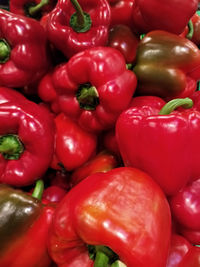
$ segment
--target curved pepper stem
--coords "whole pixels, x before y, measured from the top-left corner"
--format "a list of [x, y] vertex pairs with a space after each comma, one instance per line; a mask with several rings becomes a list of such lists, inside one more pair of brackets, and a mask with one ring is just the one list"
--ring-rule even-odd
[[188, 98], [180, 98], [174, 99], [165, 104], [162, 108], [159, 113], [159, 115], [167, 115], [174, 111], [175, 109], [179, 107], [184, 107], [182, 108], [188, 109], [192, 107], [193, 105], [193, 103], [192, 99], [191, 99], [187, 97]]
[[49, 4], [49, 0], [40, 0], [42, 1], [38, 4], [33, 6], [29, 6], [28, 10], [28, 14], [32, 17], [40, 11], [41, 11], [42, 7], [43, 7], [48, 4]]
[[44, 189], [44, 184], [43, 180], [40, 179], [36, 181], [36, 184], [34, 190], [32, 194], [32, 197], [37, 198], [39, 200], [43, 199], [42, 198], [43, 193]]
[[109, 264], [112, 264], [118, 260], [118, 255], [112, 251], [109, 247], [100, 245], [96, 245], [96, 246], [89, 245], [88, 247], [90, 256], [90, 258], [94, 260], [94, 267], [107, 267], [111, 265]]
[[89, 14], [84, 12], [83, 11], [80, 5], [77, 0], [70, 0], [76, 11], [71, 17], [70, 20], [70, 25], [73, 29], [75, 31], [81, 33], [79, 32], [84, 32], [88, 31], [91, 27], [92, 22]]
[[17, 135], [7, 134], [9, 135], [4, 135], [0, 136], [0, 152], [5, 159], [8, 160], [15, 160], [19, 159], [20, 155], [23, 153], [24, 149], [24, 147], [22, 143], [18, 137]]
[[189, 20], [188, 24], [188, 28], [189, 30], [187, 36], [186, 34], [186, 38], [190, 39], [191, 40], [193, 36], [194, 32], [194, 29], [192, 20]]
[[80, 107], [81, 108], [87, 110], [95, 110], [96, 107], [99, 103], [99, 95], [97, 90], [95, 87], [88, 83], [89, 84], [85, 84], [81, 85], [80, 86], [76, 95], [76, 97], [79, 103]]
[[0, 63], [4, 63], [9, 60], [11, 50], [9, 45], [6, 41], [5, 39], [0, 39]]

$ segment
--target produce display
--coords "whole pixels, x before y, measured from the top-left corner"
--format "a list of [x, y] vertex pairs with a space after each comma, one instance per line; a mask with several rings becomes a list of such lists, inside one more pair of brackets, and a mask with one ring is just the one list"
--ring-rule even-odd
[[200, 267], [200, 46], [200, 1], [195, 0], [13, 0], [0, 0], [0, 267]]

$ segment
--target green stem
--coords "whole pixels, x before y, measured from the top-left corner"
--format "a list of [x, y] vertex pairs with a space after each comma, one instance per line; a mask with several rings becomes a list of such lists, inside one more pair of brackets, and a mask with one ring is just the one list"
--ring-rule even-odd
[[8, 60], [10, 56], [11, 49], [9, 45], [6, 41], [7, 40], [1, 39], [0, 40], [0, 63], [5, 63], [7, 60], [8, 62]]
[[188, 28], [189, 30], [187, 35], [186, 36], [187, 38], [191, 40], [193, 36], [194, 32], [194, 30], [193, 23], [190, 19], [188, 23]]
[[84, 12], [83, 11], [80, 5], [77, 0], [70, 0], [73, 6], [76, 11], [71, 17], [70, 20], [70, 26], [72, 27], [74, 31], [79, 32], [84, 32], [88, 31], [91, 27], [92, 21], [91, 23], [91, 18], [89, 14]]
[[24, 149], [24, 147], [22, 143], [18, 137], [17, 135], [11, 134], [7, 134], [9, 135], [4, 135], [0, 136], [0, 152], [3, 156], [5, 159], [10, 160], [15, 160], [19, 159], [20, 155], [23, 153]]
[[33, 16], [39, 12], [42, 8], [43, 6], [44, 8], [44, 6], [49, 4], [49, 0], [40, 0], [42, 1], [38, 4], [34, 6], [30, 6], [28, 9], [28, 13], [32, 16]]
[[43, 180], [40, 179], [36, 181], [36, 183], [33, 193], [32, 192], [32, 197], [34, 197], [40, 200], [42, 199], [42, 195], [44, 190], [44, 184]]
[[108, 267], [109, 259], [109, 258], [105, 253], [101, 251], [97, 251], [94, 263], [94, 267]]
[[112, 266], [110, 267], [126, 267], [126, 265], [122, 262], [118, 260], [116, 261], [110, 265]]
[[89, 84], [85, 84], [81, 85], [80, 86], [77, 92], [76, 97], [79, 103], [80, 107], [81, 108], [87, 110], [95, 110], [97, 105], [99, 104], [99, 97], [97, 89], [95, 87], [88, 83]]
[[161, 110], [160, 109], [159, 115], [167, 115], [169, 114], [177, 108], [180, 107], [182, 107], [186, 109], [191, 108], [193, 106], [193, 102], [192, 99], [191, 99], [187, 97], [188, 98], [182, 98], [182, 99], [180, 98], [174, 99], [165, 104]]

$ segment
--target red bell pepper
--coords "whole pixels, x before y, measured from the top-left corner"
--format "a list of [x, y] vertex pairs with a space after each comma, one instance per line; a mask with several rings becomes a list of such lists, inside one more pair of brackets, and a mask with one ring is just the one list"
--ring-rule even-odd
[[92, 47], [99, 46], [104, 46], [107, 42], [108, 34], [108, 30], [110, 23], [111, 16], [110, 7], [106, 0], [86, 0], [88, 1], [82, 0], [70, 0], [72, 1], [59, 0], [54, 10], [50, 14], [49, 19], [47, 25], [47, 31], [49, 40], [54, 44], [57, 49], [61, 50], [66, 57], [69, 58], [76, 53]]
[[1, 87], [0, 85], [0, 104], [8, 102], [19, 102], [17, 103], [27, 101], [27, 98], [22, 94], [20, 92], [10, 88], [5, 87]]
[[[191, 249], [192, 251], [192, 246], [190, 242], [189, 242], [182, 236], [178, 234], [174, 233], [172, 233], [171, 240], [170, 248], [168, 258], [166, 267], [180, 267], [180, 266], [184, 261], [187, 254]], [[189, 265], [187, 266], [189, 267]]]
[[50, 114], [44, 108], [33, 102], [27, 100], [25, 101], [8, 101], [0, 104], [0, 178], [0, 182], [16, 186], [24, 186], [32, 184], [37, 179], [41, 177], [47, 170], [52, 159], [54, 148], [54, 123]]
[[1, 31], [0, 40], [0, 86], [13, 87], [23, 87], [28, 85], [39, 80], [46, 72], [49, 68], [50, 63], [47, 51], [47, 41], [46, 34], [44, 28], [40, 25], [38, 21], [22, 16], [14, 14], [8, 11], [0, 9], [0, 33]]
[[194, 245], [198, 245], [199, 247], [200, 243], [200, 230], [194, 230], [190, 228], [184, 227], [184, 226], [179, 224], [179, 233], [187, 239], [188, 241]]
[[[188, 26], [186, 26], [182, 34], [180, 35], [187, 38], [188, 38], [198, 46], [200, 45], [200, 15], [197, 14], [199, 13], [196, 13], [191, 17], [190, 22], [190, 23], [193, 23], [192, 24], [192, 33], [189, 32], [191, 31], [190, 26], [191, 24], [189, 24], [188, 22]], [[191, 33], [191, 38], [190, 36]]]
[[58, 186], [62, 188], [67, 191], [70, 189], [70, 181], [69, 183], [71, 172], [67, 172], [62, 165], [60, 165], [60, 169], [55, 169], [49, 168], [43, 177], [43, 180], [51, 186]]
[[43, 186], [42, 180], [38, 180], [32, 196], [21, 190], [12, 188], [7, 185], [1, 184], [0, 187], [0, 216], [1, 220], [0, 231], [0, 266], [25, 267], [50, 267], [52, 261], [47, 250], [47, 241], [49, 230], [55, 210], [55, 207], [51, 203], [47, 204], [43, 204], [41, 200], [40, 202]]
[[196, 90], [197, 82], [200, 78], [200, 52], [198, 48], [194, 43], [187, 39], [165, 31], [152, 31], [145, 35], [145, 36], [141, 41], [138, 46], [136, 57], [136, 62], [133, 70], [136, 75], [138, 80], [138, 84], [136, 93], [139, 95], [156, 95], [163, 98], [186, 97]]
[[57, 3], [57, 0], [10, 0], [9, 3], [9, 9], [12, 13], [21, 15], [29, 17], [40, 20], [43, 16], [46, 16], [49, 12], [53, 10]]
[[121, 161], [121, 157], [118, 145], [116, 138], [115, 132], [115, 128], [113, 129], [112, 129], [103, 133], [101, 141], [103, 145], [103, 147], [109, 151], [111, 151], [118, 159], [120, 163]]
[[74, 170], [74, 171], [71, 176], [70, 179], [71, 186], [75, 186], [78, 183], [84, 179], [88, 176], [95, 173], [100, 172], [106, 172], [114, 168], [118, 167], [118, 162], [115, 156], [109, 152], [105, 150], [103, 151], [102, 151], [97, 154], [84, 164], [78, 168]]
[[[58, 266], [73, 266], [80, 267], [93, 266], [93, 261], [89, 259], [88, 248], [91, 256], [95, 256], [95, 266], [103, 267], [113, 263], [118, 258], [129, 267], [162, 267], [166, 266], [171, 233], [171, 216], [169, 206], [164, 194], [159, 187], [150, 176], [138, 169], [124, 167], [113, 169], [105, 173], [97, 173], [89, 176], [71, 189], [59, 204], [56, 210], [49, 236], [48, 246], [50, 255]], [[101, 259], [105, 259], [106, 263], [102, 263]]]
[[[160, 98], [151, 96], [133, 97], [132, 106], [121, 114], [116, 124], [116, 135], [122, 157], [125, 165], [138, 168], [146, 172], [153, 177], [167, 195], [174, 195], [190, 181], [196, 179], [200, 174], [199, 160], [200, 140], [200, 114], [199, 105], [194, 104], [192, 109], [193, 102], [190, 98], [182, 99], [175, 99], [165, 104], [164, 100]], [[174, 110], [181, 106], [190, 109], [184, 109]], [[187, 156], [192, 154], [192, 157]], [[134, 104], [134, 98], [136, 101]]]
[[111, 21], [110, 25], [112, 28], [112, 26], [121, 24], [131, 27], [133, 26], [132, 15], [132, 9], [134, 5], [134, 1], [136, 0], [110, 0], [107, 2], [109, 2], [111, 10]]
[[97, 136], [94, 134], [85, 131], [78, 125], [73, 120], [62, 113], [60, 113], [55, 119], [56, 130], [55, 145], [55, 153], [57, 157], [59, 162], [64, 166], [67, 171], [71, 171], [79, 167], [87, 161], [96, 153], [97, 141]]
[[162, 2], [164, 1], [156, 0], [147, 1], [145, 0], [135, 0], [134, 5], [132, 9], [132, 14], [133, 24], [136, 32], [141, 33], [146, 33], [153, 30], [163, 30], [177, 34], [180, 34], [184, 29], [186, 27], [189, 20], [194, 14], [196, 12], [198, 5], [198, 0], [190, 0], [192, 1], [184, 0], [179, 0], [173, 1], [173, 0]]
[[177, 267], [200, 267], [200, 248], [196, 246], [193, 246], [192, 248], [186, 255], [183, 262], [181, 262], [180, 266]]
[[115, 25], [110, 29], [108, 39], [108, 46], [118, 49], [124, 56], [126, 61], [126, 63], [132, 63], [135, 61], [137, 48], [139, 43], [139, 37], [136, 36], [128, 26], [124, 25]]
[[51, 102], [52, 110], [56, 112], [62, 112], [79, 122], [77, 123], [86, 130], [95, 132], [100, 131], [114, 127], [117, 118], [122, 111], [127, 108], [135, 91], [137, 82], [135, 74], [131, 71], [127, 70], [125, 60], [122, 54], [116, 49], [109, 47], [94, 47], [76, 54], [66, 63], [57, 66], [53, 72], [44, 76], [39, 85], [38, 93], [41, 99], [45, 102]]
[[179, 229], [179, 230], [188, 240], [194, 244], [200, 244], [200, 222], [199, 224], [200, 218], [200, 202], [199, 198], [200, 190], [200, 179], [198, 179], [188, 184], [183, 188], [175, 195], [170, 198], [170, 205], [172, 212], [173, 215], [176, 221], [180, 224]]
[[44, 190], [42, 197], [43, 200], [46, 200], [52, 203], [52, 202], [56, 202], [57, 203], [61, 201], [66, 194], [67, 192], [68, 191], [63, 188], [59, 186], [53, 185], [46, 187]]

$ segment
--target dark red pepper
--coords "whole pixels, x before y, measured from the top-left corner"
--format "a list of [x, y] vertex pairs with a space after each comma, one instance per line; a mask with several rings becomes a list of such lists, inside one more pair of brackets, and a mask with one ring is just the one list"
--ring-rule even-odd
[[132, 63], [135, 61], [136, 53], [139, 42], [139, 37], [136, 36], [128, 26], [120, 24], [121, 25], [116, 25], [111, 28], [109, 32], [108, 41], [108, 46], [118, 49], [124, 56], [126, 61], [126, 63]]
[[0, 216], [1, 220], [0, 231], [0, 266], [25, 267], [50, 267], [52, 261], [47, 250], [47, 241], [49, 230], [55, 210], [55, 206], [50, 203], [46, 204], [42, 203], [41, 198], [43, 187], [42, 180], [38, 180], [34, 191], [33, 192], [32, 196], [21, 190], [12, 188], [4, 184], [0, 184]]

